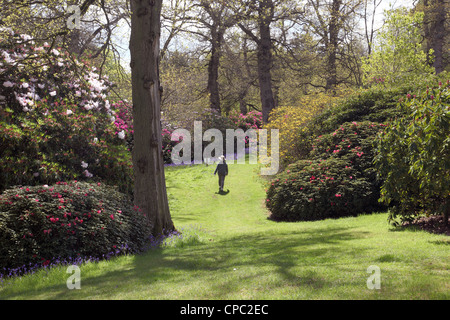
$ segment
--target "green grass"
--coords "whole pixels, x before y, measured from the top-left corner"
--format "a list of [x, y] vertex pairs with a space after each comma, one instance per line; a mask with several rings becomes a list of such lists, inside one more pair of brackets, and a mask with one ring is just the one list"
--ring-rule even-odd
[[[450, 240], [447, 236], [429, 234], [424, 231], [395, 229], [387, 223], [387, 213], [382, 213], [342, 219], [313, 222], [281, 223], [270, 221], [264, 205], [264, 184], [257, 174], [258, 166], [230, 164], [230, 173], [225, 182], [225, 190], [230, 189], [227, 194], [218, 194], [217, 176], [213, 176], [214, 166], [167, 168], [167, 184], [172, 216], [177, 228], [183, 232], [183, 236], [167, 239], [164, 246], [141, 255], [120, 257], [113, 260], [86, 264], [81, 267], [81, 290], [68, 290], [66, 267], [61, 267], [6, 281], [0, 287], [0, 298], [5, 299], [450, 299]], [[377, 265], [381, 270], [381, 290], [371, 290], [367, 288], [368, 266]]]

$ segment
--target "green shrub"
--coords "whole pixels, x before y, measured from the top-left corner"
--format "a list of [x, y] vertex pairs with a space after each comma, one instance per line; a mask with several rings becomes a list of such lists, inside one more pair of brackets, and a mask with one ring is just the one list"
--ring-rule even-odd
[[375, 184], [376, 176], [375, 169], [373, 164], [373, 160], [375, 156], [375, 152], [373, 144], [378, 133], [386, 127], [386, 125], [367, 121], [359, 122], [345, 123], [331, 133], [319, 136], [315, 141], [310, 154], [310, 158], [315, 160], [324, 159], [331, 157], [339, 158], [347, 161], [353, 167], [371, 182]]
[[308, 221], [329, 218], [336, 218], [356, 215], [371, 209], [369, 205], [375, 203], [377, 198], [373, 189], [373, 185], [345, 160], [331, 157], [325, 160], [301, 160], [290, 166], [272, 182], [267, 192], [266, 204], [271, 213], [271, 219], [279, 221]]
[[299, 129], [295, 147], [296, 151], [294, 153], [298, 155], [298, 160], [303, 159], [309, 159], [314, 141], [319, 135], [323, 135], [332, 132], [347, 122], [362, 122], [367, 121], [379, 123], [384, 123], [390, 120], [403, 115], [401, 110], [397, 108], [398, 100], [414, 89], [410, 85], [406, 86], [401, 86], [394, 88], [373, 87], [373, 88], [361, 90], [351, 95], [340, 103], [333, 107], [325, 110], [310, 121], [307, 126]]
[[12, 269], [31, 264], [46, 264], [55, 259], [63, 259], [81, 257], [103, 258], [112, 252], [121, 253], [135, 253], [143, 250], [149, 239], [147, 220], [137, 207], [134, 207], [127, 196], [106, 185], [74, 181], [69, 183], [59, 183], [53, 186], [43, 186], [17, 187], [6, 190], [0, 197], [0, 268]]
[[288, 166], [285, 171], [274, 180], [267, 193], [267, 205], [272, 214], [273, 219], [280, 220], [313, 220], [354, 215], [364, 212], [369, 212], [379, 208], [378, 202], [380, 185], [376, 178], [376, 173], [373, 165], [374, 153], [372, 144], [378, 132], [382, 129], [385, 125], [366, 121], [360, 122], [345, 123], [338, 128], [334, 132], [319, 136], [315, 141], [310, 154], [311, 160], [301, 160]]
[[378, 136], [378, 154], [375, 160], [376, 167], [383, 182], [381, 196], [381, 200], [387, 204], [392, 205], [390, 212], [390, 220], [395, 224], [397, 217], [403, 221], [412, 219], [421, 214], [443, 214], [447, 223], [450, 210], [450, 80], [445, 87], [441, 82], [438, 88], [428, 89], [414, 95], [408, 94], [398, 105], [407, 115], [391, 123], [384, 133]]

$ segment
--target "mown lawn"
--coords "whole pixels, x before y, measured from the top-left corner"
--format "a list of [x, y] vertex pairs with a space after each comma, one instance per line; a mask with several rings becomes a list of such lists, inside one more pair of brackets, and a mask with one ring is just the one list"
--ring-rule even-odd
[[[69, 290], [65, 284], [69, 276], [64, 266], [20, 278], [4, 281], [0, 288], [0, 299], [271, 299], [450, 299], [450, 239], [446, 236], [429, 234], [422, 231], [397, 229], [387, 224], [387, 213], [381, 213], [350, 218], [315, 222], [277, 223], [269, 220], [264, 205], [264, 184], [257, 174], [258, 166], [230, 164], [230, 173], [225, 182], [226, 194], [218, 194], [217, 176], [213, 176], [214, 166], [167, 168], [167, 183], [172, 216], [177, 228], [184, 233], [181, 237], [168, 239], [164, 246], [141, 255], [120, 257], [114, 260], [81, 265], [81, 290]], [[380, 268], [381, 289], [369, 289], [366, 282], [371, 275], [366, 270], [372, 265]]]

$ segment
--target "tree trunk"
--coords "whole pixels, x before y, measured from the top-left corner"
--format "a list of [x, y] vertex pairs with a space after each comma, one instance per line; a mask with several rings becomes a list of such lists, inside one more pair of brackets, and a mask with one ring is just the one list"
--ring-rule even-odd
[[342, 0], [333, 0], [331, 11], [331, 17], [329, 25], [329, 40], [327, 44], [327, 68], [326, 91], [335, 90], [337, 83], [337, 69], [336, 62], [338, 42], [339, 25], [339, 11], [341, 6]]
[[207, 88], [210, 96], [210, 108], [216, 110], [220, 115], [221, 111], [220, 101], [219, 86], [218, 78], [219, 76], [219, 71], [221, 52], [221, 47], [223, 40], [224, 34], [220, 27], [216, 27], [212, 29], [211, 42], [211, 55], [210, 60], [208, 66], [208, 84]]
[[444, 225], [447, 226], [448, 226], [448, 221], [450, 214], [450, 196], [448, 199], [447, 197], [446, 203], [443, 214]]
[[261, 0], [259, 4], [259, 17], [258, 21], [259, 25], [260, 38], [258, 42], [258, 52], [257, 56], [258, 60], [258, 75], [260, 91], [260, 96], [262, 107], [263, 122], [268, 124], [270, 112], [275, 108], [275, 103], [272, 86], [272, 80], [271, 71], [273, 63], [272, 44], [270, 26], [273, 16], [273, 3], [269, 0]]
[[424, 21], [424, 31], [427, 47], [427, 54], [433, 48], [434, 54], [433, 60], [430, 64], [435, 68], [436, 74], [438, 74], [444, 71], [446, 66], [445, 55], [445, 50], [446, 24], [446, 20], [447, 8], [445, 0], [424, 0], [424, 10], [425, 14]]
[[131, 0], [131, 34], [130, 43], [132, 82], [133, 115], [134, 137], [133, 159], [134, 175], [134, 202], [148, 218], [151, 224], [151, 234], [156, 235], [166, 234], [174, 230], [174, 226], [170, 214], [166, 189], [164, 167], [162, 153], [162, 145], [160, 117], [160, 107], [161, 93], [158, 67], [160, 48], [160, 19], [162, 0]]
[[240, 113], [244, 115], [246, 115], [248, 112], [247, 105], [244, 99], [243, 98], [239, 100]]

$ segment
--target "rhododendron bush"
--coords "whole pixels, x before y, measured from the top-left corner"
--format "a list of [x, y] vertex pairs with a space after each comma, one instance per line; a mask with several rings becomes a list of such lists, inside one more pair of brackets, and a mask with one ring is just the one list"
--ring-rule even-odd
[[61, 182], [51, 185], [10, 188], [0, 195], [0, 277], [8, 270], [19, 268], [22, 273], [33, 267], [45, 266], [51, 262], [72, 258], [93, 259], [105, 259], [112, 255], [141, 252], [149, 244], [148, 223], [142, 212], [134, 205], [128, 196], [102, 183], [91, 183], [73, 181], [69, 183]]
[[352, 122], [343, 124], [333, 132], [317, 137], [314, 142], [313, 150], [310, 154], [310, 160], [301, 160], [287, 166], [286, 170], [276, 177], [271, 183], [267, 191], [266, 204], [272, 214], [272, 219], [293, 221], [300, 220], [317, 220], [327, 218], [335, 218], [354, 215], [374, 210], [379, 208], [379, 186], [372, 163], [374, 156], [372, 143], [377, 133], [385, 127], [385, 125], [371, 122]]
[[348, 91], [342, 90], [335, 96], [331, 96], [325, 93], [320, 93], [303, 96], [298, 102], [298, 106], [282, 106], [273, 110], [270, 115], [270, 122], [263, 127], [266, 129], [280, 129], [280, 135], [279, 144], [280, 148], [280, 162], [283, 167], [297, 160], [300, 157], [299, 138], [300, 133], [305, 129], [307, 124], [316, 116], [325, 109], [335, 106]]
[[103, 180], [111, 184], [118, 185], [122, 191], [132, 192], [132, 174], [130, 146], [125, 142], [132, 132], [121, 112], [126, 104], [122, 102], [113, 103], [108, 97], [111, 84], [105, 76], [101, 78], [94, 67], [90, 67], [88, 63], [79, 61], [63, 49], [53, 47], [47, 43], [37, 43], [29, 36], [8, 31], [9, 37], [0, 40], [0, 168], [0, 191], [12, 185], [23, 185], [50, 184], [60, 180], [83, 179]]
[[404, 111], [405, 115], [392, 122], [384, 133], [378, 136], [378, 154], [375, 161], [379, 175], [383, 180], [381, 201], [391, 205], [389, 218], [392, 223], [402, 222], [414, 219], [421, 215], [442, 214], [444, 223], [448, 225], [448, 218], [450, 214], [450, 80], [445, 84], [441, 82], [437, 86], [405, 95], [399, 102], [398, 108]]
[[232, 110], [234, 111], [231, 111], [229, 116], [232, 121], [234, 122], [235, 126], [244, 130], [245, 131], [249, 129], [258, 129], [262, 128], [262, 112], [256, 111], [251, 111], [245, 114], [240, 113], [236, 110]]

